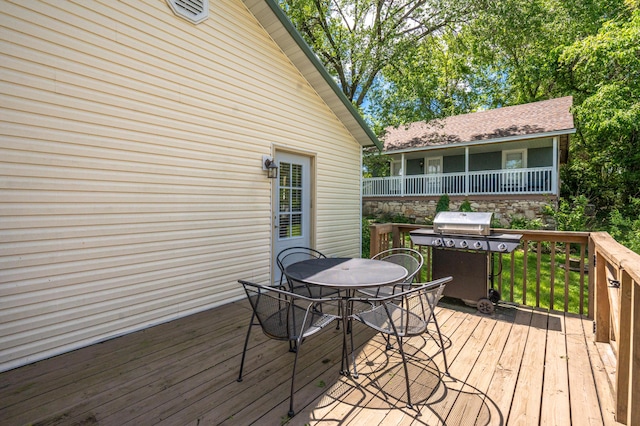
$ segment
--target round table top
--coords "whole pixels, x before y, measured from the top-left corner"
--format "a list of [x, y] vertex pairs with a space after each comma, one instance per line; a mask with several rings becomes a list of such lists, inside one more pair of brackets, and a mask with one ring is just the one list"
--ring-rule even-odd
[[355, 258], [321, 258], [319, 259], [311, 259], [291, 264], [285, 268], [285, 275], [294, 280], [316, 285], [338, 288], [358, 288], [379, 286], [393, 284], [403, 280], [408, 274], [407, 269], [400, 265], [379, 260]]

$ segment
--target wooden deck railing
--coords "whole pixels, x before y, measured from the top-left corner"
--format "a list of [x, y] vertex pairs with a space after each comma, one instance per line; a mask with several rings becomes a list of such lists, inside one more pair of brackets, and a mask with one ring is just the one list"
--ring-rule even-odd
[[[640, 256], [615, 241], [608, 233], [600, 232], [595, 233], [521, 230], [500, 230], [500, 232], [523, 234], [523, 240], [519, 249], [510, 254], [500, 256], [507, 266], [497, 280], [496, 287], [507, 301], [585, 315], [595, 321], [595, 341], [610, 344], [615, 357], [615, 381], [612, 383], [617, 421], [629, 425], [640, 425]], [[404, 224], [371, 224], [370, 255], [392, 247], [412, 247], [420, 250], [426, 259], [422, 278], [431, 279], [431, 247], [414, 247], [409, 237], [409, 231], [427, 226]]]
[[640, 256], [615, 241], [607, 232], [591, 233], [590, 252], [595, 260], [594, 276], [595, 286], [595, 341], [610, 344], [616, 357], [616, 371], [614, 384], [615, 411], [616, 421], [630, 425], [640, 425]]

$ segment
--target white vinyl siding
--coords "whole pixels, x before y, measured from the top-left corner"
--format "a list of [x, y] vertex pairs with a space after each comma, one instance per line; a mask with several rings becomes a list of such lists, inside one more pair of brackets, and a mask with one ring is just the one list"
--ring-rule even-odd
[[217, 0], [208, 19], [196, 26], [175, 16], [164, 0], [106, 1], [70, 2], [59, 1], [10, 3], [2, 0], [0, 56], [0, 371], [215, 306], [242, 297], [237, 278], [265, 283], [270, 280], [271, 183], [261, 168], [262, 154], [272, 154], [274, 145], [315, 154], [316, 186], [314, 203], [317, 247], [333, 255], [359, 254], [360, 146], [239, 0]]

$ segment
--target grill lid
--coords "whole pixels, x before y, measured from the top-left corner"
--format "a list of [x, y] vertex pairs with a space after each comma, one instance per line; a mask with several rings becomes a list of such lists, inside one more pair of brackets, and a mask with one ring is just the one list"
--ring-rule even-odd
[[433, 230], [438, 233], [445, 234], [489, 235], [491, 222], [493, 213], [487, 212], [439, 212], [434, 219], [433, 226]]

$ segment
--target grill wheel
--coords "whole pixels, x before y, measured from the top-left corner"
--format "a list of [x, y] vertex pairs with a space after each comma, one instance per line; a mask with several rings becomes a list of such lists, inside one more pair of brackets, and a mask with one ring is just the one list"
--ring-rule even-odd
[[477, 304], [477, 308], [480, 313], [484, 314], [489, 315], [493, 313], [495, 308], [493, 303], [490, 299], [486, 298], [482, 298], [478, 300]]

